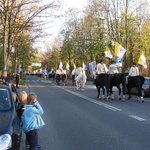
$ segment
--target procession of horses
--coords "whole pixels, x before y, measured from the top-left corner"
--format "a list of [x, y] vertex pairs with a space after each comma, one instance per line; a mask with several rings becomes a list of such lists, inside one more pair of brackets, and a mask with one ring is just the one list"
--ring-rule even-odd
[[[107, 74], [100, 74], [96, 76], [95, 83], [94, 83], [98, 92], [97, 99], [102, 99], [106, 101], [107, 101], [110, 99], [114, 100], [114, 99], [118, 99], [124, 102], [126, 98], [125, 95], [128, 94], [128, 99], [131, 99], [131, 90], [132, 88], [136, 88], [138, 91], [138, 96], [137, 101], [141, 101], [143, 103], [144, 101], [142, 93], [142, 86], [144, 83], [144, 77], [139, 75], [139, 76], [132, 77], [128, 78], [128, 84], [126, 81], [126, 76], [128, 76], [124, 73], [113, 74], [109, 74], [105, 73]], [[81, 67], [77, 67], [79, 68], [74, 68], [71, 73], [67, 70], [58, 68], [56, 71], [57, 72], [51, 71], [48, 73], [49, 79], [55, 80], [57, 85], [63, 85], [63, 86], [67, 85], [67, 81], [70, 79], [72, 83], [72, 85], [76, 86], [77, 91], [78, 90], [81, 89], [83, 92], [84, 90], [87, 79], [86, 73], [84, 69]], [[118, 97], [116, 98], [114, 96], [113, 91], [113, 87], [116, 87], [118, 90]], [[102, 94], [101, 92], [102, 90]]]

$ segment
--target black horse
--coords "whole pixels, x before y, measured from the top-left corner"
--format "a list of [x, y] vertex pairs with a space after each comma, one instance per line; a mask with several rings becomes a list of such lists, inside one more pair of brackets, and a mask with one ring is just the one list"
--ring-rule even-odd
[[[110, 81], [109, 85], [111, 98], [114, 99], [113, 90], [112, 92], [113, 86], [117, 87], [117, 88], [119, 91], [118, 96], [119, 100], [125, 101], [125, 93], [126, 89], [125, 91], [126, 87], [126, 77], [124, 73], [121, 73], [117, 74], [111, 74], [110, 77]], [[121, 95], [122, 93], [122, 97], [121, 99]], [[121, 87], [122, 84], [122, 89]]]
[[[101, 74], [97, 75], [97, 76], [95, 80], [95, 84], [98, 92], [97, 98], [100, 98], [101, 94], [100, 96], [100, 92], [101, 88], [103, 92], [102, 95], [102, 99], [104, 99], [108, 100], [109, 94], [109, 74]], [[106, 94], [105, 93], [106, 90]], [[105, 97], [106, 96], [106, 99]]]
[[133, 77], [128, 77], [127, 89], [128, 91], [129, 96], [128, 99], [132, 98], [131, 97], [131, 90], [133, 87], [137, 87], [136, 88], [138, 91], [138, 98], [140, 98], [142, 103], [143, 101], [144, 103], [142, 92], [142, 85], [144, 84], [145, 78], [142, 76], [135, 76]]

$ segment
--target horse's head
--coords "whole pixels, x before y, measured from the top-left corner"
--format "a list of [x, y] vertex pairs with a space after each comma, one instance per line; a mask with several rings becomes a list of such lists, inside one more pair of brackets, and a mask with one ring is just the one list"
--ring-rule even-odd
[[76, 75], [83, 74], [83, 70], [84, 71], [82, 67], [80, 67], [75, 70]]

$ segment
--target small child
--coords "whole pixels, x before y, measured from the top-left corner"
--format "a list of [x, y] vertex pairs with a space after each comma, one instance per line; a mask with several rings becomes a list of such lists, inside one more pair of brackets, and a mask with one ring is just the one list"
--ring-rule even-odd
[[38, 150], [38, 129], [43, 127], [45, 124], [42, 119], [40, 115], [44, 113], [44, 112], [41, 106], [37, 100], [37, 96], [33, 93], [32, 93], [27, 96], [27, 106], [26, 104], [25, 109], [22, 115], [23, 129], [26, 135], [26, 138], [30, 146], [30, 150]]
[[25, 107], [24, 105], [26, 104], [27, 94], [25, 91], [21, 91], [19, 94], [19, 102], [16, 102], [17, 94], [13, 92], [13, 96], [15, 104], [16, 109], [16, 113], [15, 117], [13, 121], [13, 128], [15, 135], [19, 142], [19, 137], [22, 130], [22, 125], [21, 116], [23, 112]]
[[19, 98], [20, 102], [18, 105], [18, 109], [15, 111], [17, 111], [17, 115], [21, 121], [21, 117], [23, 112], [25, 108], [25, 105], [27, 101], [27, 93], [25, 91], [21, 91], [19, 94]]

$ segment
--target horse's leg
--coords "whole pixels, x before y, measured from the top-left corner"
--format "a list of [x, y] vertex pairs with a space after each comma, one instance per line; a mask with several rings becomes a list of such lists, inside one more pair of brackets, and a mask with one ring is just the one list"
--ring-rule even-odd
[[60, 76], [57, 74], [56, 77], [56, 82], [58, 86], [59, 84]]
[[66, 84], [65, 79], [63, 81], [65, 87]]
[[114, 100], [113, 90], [112, 92], [112, 90], [113, 86], [110, 86], [110, 95], [112, 100]]
[[64, 77], [63, 82], [64, 82], [64, 86], [67, 85], [67, 81], [66, 77]]
[[105, 99], [105, 89], [103, 85], [102, 87], [102, 92], [103, 90], [102, 99]]
[[118, 96], [119, 100], [121, 100], [121, 88], [119, 84], [115, 87], [117, 87], [119, 91]]
[[82, 91], [84, 91], [84, 87], [85, 85], [83, 81], [81, 81], [81, 85]]
[[[138, 93], [138, 97], [141, 101], [143, 104], [144, 101], [141, 89], [140, 87], [137, 87]], [[138, 100], [137, 99], [137, 101], [138, 101]]]
[[64, 84], [64, 79], [62, 74], [61, 79], [63, 86]]
[[65, 85], [67, 85], [68, 74], [67, 76], [66, 74], [65, 81]]
[[106, 101], [108, 101], [109, 97], [109, 87], [106, 86]]
[[82, 91], [84, 91], [84, 89], [86, 81], [86, 77], [83, 75], [81, 83], [82, 87]]
[[126, 85], [123, 84], [122, 87], [123, 96], [122, 97], [122, 101], [125, 101], [125, 93]]
[[74, 77], [74, 76], [73, 74], [71, 78], [72, 80], [72, 85], [74, 85], [74, 80], [75, 82]]
[[79, 83], [76, 83], [76, 87], [77, 91], [79, 87], [78, 84]]
[[100, 97], [100, 87], [98, 86], [96, 86], [98, 92], [97, 99], [101, 98]]
[[55, 80], [55, 74], [53, 74], [53, 80]]
[[131, 97], [131, 90], [132, 88], [131, 87], [127, 87], [128, 91], [128, 96], [129, 94], [128, 98], [130, 101]]
[[60, 81], [59, 80], [56, 81], [58, 86], [59, 84], [60, 86]]
[[80, 82], [76, 81], [76, 88], [78, 91], [79, 87], [79, 83]]

